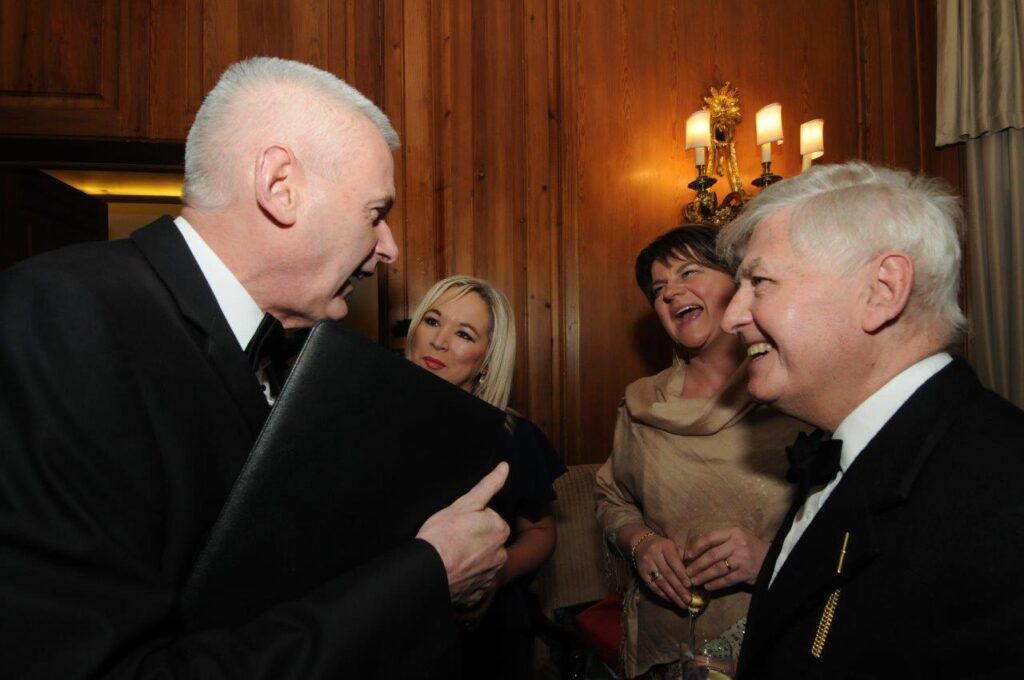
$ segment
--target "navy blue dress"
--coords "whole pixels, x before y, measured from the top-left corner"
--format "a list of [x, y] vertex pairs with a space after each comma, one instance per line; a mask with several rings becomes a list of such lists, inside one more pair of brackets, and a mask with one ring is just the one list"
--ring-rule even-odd
[[[532, 572], [504, 585], [495, 595], [493, 602], [476, 631], [463, 631], [463, 679], [494, 678], [522, 679], [531, 677], [533, 632], [528, 586], [533, 576]], [[555, 497], [553, 482], [567, 469], [545, 435], [536, 425], [522, 417], [512, 416], [512, 431], [508, 435], [500, 455], [510, 466], [509, 479], [494, 499], [491, 506], [508, 522], [511, 530], [506, 546], [516, 540], [516, 518], [536, 519]]]

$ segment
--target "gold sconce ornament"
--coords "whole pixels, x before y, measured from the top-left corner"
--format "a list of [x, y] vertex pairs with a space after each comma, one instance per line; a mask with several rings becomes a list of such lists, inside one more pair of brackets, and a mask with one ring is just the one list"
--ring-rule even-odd
[[[727, 82], [719, 88], [712, 87], [710, 96], [704, 97], [705, 107], [691, 115], [687, 122], [686, 149], [696, 149], [698, 177], [687, 185], [696, 192], [696, 197], [684, 207], [683, 216], [687, 222], [726, 224], [734, 218], [748, 198], [742, 186], [735, 149], [735, 128], [742, 119], [739, 107], [738, 90]], [[710, 189], [718, 180], [707, 174], [708, 165], [714, 174], [727, 178], [731, 190], [719, 205], [716, 193]], [[703, 162], [706, 147], [710, 149], [710, 161], [706, 166]]]

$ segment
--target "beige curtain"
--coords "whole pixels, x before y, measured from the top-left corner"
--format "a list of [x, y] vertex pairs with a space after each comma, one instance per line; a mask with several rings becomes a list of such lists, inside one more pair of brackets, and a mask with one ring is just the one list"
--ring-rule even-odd
[[940, 0], [938, 6], [937, 145], [965, 142], [966, 165], [967, 247], [969, 255], [968, 306], [971, 360], [984, 384], [1024, 409], [1024, 0]]

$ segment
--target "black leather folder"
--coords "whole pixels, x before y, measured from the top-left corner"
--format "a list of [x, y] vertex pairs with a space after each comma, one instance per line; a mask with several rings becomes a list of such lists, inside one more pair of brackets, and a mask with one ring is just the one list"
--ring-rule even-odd
[[337, 575], [415, 537], [423, 521], [467, 491], [495, 465], [504, 413], [336, 322], [321, 321], [312, 330], [194, 566], [182, 598], [182, 613], [188, 629], [197, 630], [243, 623], [276, 604], [296, 599]]

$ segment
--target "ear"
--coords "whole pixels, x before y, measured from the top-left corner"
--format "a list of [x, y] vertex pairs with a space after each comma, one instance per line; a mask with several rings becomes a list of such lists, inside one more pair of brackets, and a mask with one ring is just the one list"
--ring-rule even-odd
[[290, 149], [279, 145], [264, 147], [257, 155], [254, 176], [256, 201], [264, 212], [281, 226], [289, 227], [295, 224], [299, 197], [298, 186], [299, 173], [296, 160]]
[[897, 319], [904, 311], [908, 303], [914, 280], [914, 268], [912, 260], [903, 252], [890, 252], [877, 257], [868, 266], [869, 285], [865, 311], [862, 320], [862, 329], [868, 333], [874, 333]]

